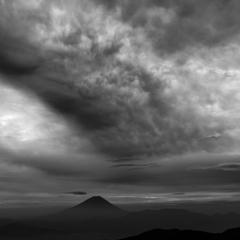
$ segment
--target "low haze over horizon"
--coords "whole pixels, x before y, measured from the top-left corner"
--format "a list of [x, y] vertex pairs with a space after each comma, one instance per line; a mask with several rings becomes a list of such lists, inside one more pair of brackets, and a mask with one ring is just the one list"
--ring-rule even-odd
[[240, 77], [240, 0], [95, 0], [0, 0], [0, 214], [10, 216], [14, 213], [19, 216], [27, 209], [37, 214], [52, 212], [84, 201], [92, 196], [99, 195], [116, 205], [129, 210], [169, 208], [182, 208], [211, 214], [215, 212], [240, 212]]

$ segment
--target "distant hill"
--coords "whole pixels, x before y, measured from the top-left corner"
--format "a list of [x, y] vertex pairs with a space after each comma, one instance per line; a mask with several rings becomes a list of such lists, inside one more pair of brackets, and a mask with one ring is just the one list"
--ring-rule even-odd
[[[82, 222], [80, 226], [78, 227], [78, 231], [95, 231], [122, 232], [126, 233], [135, 234], [157, 228], [168, 230], [169, 229], [192, 230], [197, 231], [214, 232], [212, 233], [222, 232], [229, 228], [228, 219], [222, 220], [203, 214], [195, 213], [190, 212], [186, 210], [172, 209], [165, 209], [161, 210], [148, 210], [137, 212], [133, 212], [121, 217], [114, 219], [106, 219], [101, 221], [94, 219], [87, 221]], [[240, 226], [240, 221], [231, 225], [236, 225]]]
[[176, 228], [182, 230], [192, 230], [199, 231], [216, 232], [220, 231], [224, 227], [221, 223], [207, 215], [195, 213], [186, 210], [172, 209], [164, 209], [162, 210], [147, 210], [139, 212], [131, 213], [124, 217], [123, 221], [125, 225], [126, 225], [134, 231], [139, 231], [138, 229], [145, 231], [156, 228], [167, 229], [172, 229]]
[[155, 229], [170, 230], [174, 229], [193, 231], [215, 233], [220, 233], [226, 231], [227, 229], [240, 227], [240, 215], [235, 213], [221, 214], [215, 214], [211, 216], [199, 213], [194, 213], [186, 210], [176, 209], [148, 210], [137, 212], [127, 212], [115, 206], [100, 196], [95, 196], [78, 205], [55, 214], [23, 222], [27, 225], [35, 227], [48, 228], [59, 230], [64, 230], [72, 233], [81, 235], [81, 234], [104, 233], [119, 236], [128, 236], [135, 235]]

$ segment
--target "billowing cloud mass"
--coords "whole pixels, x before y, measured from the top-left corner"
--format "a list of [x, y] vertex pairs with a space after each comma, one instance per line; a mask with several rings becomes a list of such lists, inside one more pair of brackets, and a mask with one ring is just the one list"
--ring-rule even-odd
[[[115, 182], [108, 178], [114, 175], [117, 183], [124, 181], [121, 171], [139, 168], [135, 176], [129, 176], [129, 183], [145, 177], [140, 172], [146, 170], [146, 183], [154, 170], [153, 176], [157, 176], [157, 171], [162, 171], [162, 163], [167, 164], [167, 159], [180, 159], [192, 154], [206, 154], [207, 158], [213, 154], [222, 154], [228, 156], [239, 154], [240, 133], [239, 56], [240, 18], [239, 14], [240, 2], [232, 0], [169, 0], [113, 0], [68, 0], [1, 0], [0, 5], [0, 122], [1, 163], [13, 166], [25, 167], [43, 172], [56, 177], [77, 177], [93, 181], [97, 179], [101, 182]], [[226, 166], [218, 162], [214, 168], [232, 169], [234, 165]], [[112, 170], [116, 174], [109, 174]]]
[[[67, 4], [63, 1], [32, 1], [28, 4], [18, 1], [2, 1], [2, 34], [1, 71], [7, 75], [4, 80], [34, 93], [47, 105], [74, 125], [77, 132], [87, 138], [99, 152], [115, 157], [124, 157], [173, 154], [173, 155], [199, 151], [219, 151], [218, 146], [225, 151], [232, 149], [239, 139], [238, 132], [238, 94], [236, 90], [238, 74], [237, 63], [232, 64], [234, 53], [232, 49], [237, 47], [238, 16], [228, 9], [236, 11], [239, 7], [235, 1], [216, 3], [216, 1], [204, 1], [200, 3], [191, 0], [181, 4], [177, 1], [161, 2], [156, 6], [156, 2], [116, 1], [115, 5], [104, 0], [93, 12], [93, 4], [88, 1], [71, 1]], [[202, 140], [210, 133], [223, 135], [223, 140], [218, 143]], [[228, 31], [230, 23], [233, 29]], [[17, 79], [10, 75], [19, 75]], [[11, 17], [10, 23], [5, 20]]]

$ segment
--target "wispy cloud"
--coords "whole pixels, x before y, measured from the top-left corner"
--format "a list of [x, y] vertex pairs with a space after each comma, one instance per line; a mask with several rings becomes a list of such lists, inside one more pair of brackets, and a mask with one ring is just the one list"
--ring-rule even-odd
[[212, 170], [229, 171], [240, 171], [240, 163], [222, 163], [212, 166], [194, 166], [189, 168], [189, 170]]
[[210, 135], [205, 137], [204, 139], [214, 140], [218, 140], [219, 139], [222, 137], [220, 134], [213, 134], [215, 135]]
[[76, 195], [87, 195], [87, 193], [82, 191], [75, 191], [73, 192], [66, 192], [63, 194]]
[[156, 168], [162, 166], [156, 163], [142, 164], [129, 164], [131, 163], [127, 164], [127, 163], [125, 164], [117, 164], [112, 166], [112, 168]]
[[186, 193], [182, 192], [177, 192], [179, 193], [173, 193], [173, 195], [184, 195]]

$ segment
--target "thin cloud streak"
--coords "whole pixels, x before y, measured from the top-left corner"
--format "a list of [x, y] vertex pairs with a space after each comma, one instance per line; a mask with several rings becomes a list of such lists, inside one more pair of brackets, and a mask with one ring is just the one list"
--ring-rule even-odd
[[128, 168], [135, 167], [143, 168], [147, 167], [145, 168], [149, 167], [151, 168], [160, 167], [160, 165], [156, 163], [151, 163], [147, 164], [117, 164], [112, 166], [112, 168], [120, 168], [124, 167]]
[[240, 171], [240, 163], [220, 163], [220, 164], [213, 166], [194, 166], [189, 168], [189, 170], [211, 170], [228, 171]]
[[63, 194], [77, 195], [87, 195], [87, 193], [82, 191], [77, 191], [73, 192], [67, 192]]

